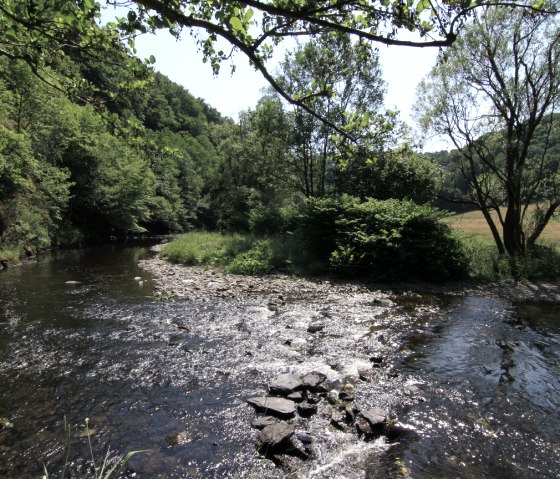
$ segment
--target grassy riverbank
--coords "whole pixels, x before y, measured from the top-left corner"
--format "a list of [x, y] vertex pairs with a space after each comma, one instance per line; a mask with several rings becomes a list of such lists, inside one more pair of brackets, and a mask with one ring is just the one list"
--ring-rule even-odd
[[[171, 262], [176, 264], [215, 267], [225, 272], [250, 275], [260, 275], [275, 272], [283, 272], [300, 276], [310, 276], [332, 273], [344, 273], [344, 270], [333, 268], [332, 262], [322, 261], [317, 252], [308, 249], [306, 243], [296, 236], [258, 237], [246, 234], [225, 234], [202, 232], [191, 232], [167, 244], [162, 250], [161, 255]], [[555, 247], [540, 246], [534, 256], [514, 262], [500, 256], [492, 243], [473, 235], [461, 234], [459, 238], [461, 253], [466, 259], [466, 271], [465, 278], [493, 281], [511, 278], [537, 280], [555, 279], [560, 271], [560, 255]], [[399, 278], [398, 272], [387, 271], [386, 278]], [[402, 275], [400, 279], [416, 279]], [[362, 272], [356, 276], [368, 276]]]

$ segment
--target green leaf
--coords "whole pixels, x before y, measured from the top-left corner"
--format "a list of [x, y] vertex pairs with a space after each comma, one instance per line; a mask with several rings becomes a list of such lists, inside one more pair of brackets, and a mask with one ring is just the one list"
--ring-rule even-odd
[[254, 14], [254, 13], [253, 9], [248, 9], [245, 13], [244, 17], [244, 21], [247, 23], [251, 20]]
[[234, 31], [243, 33], [245, 30], [241, 21], [238, 17], [231, 17], [229, 22], [231, 26]]

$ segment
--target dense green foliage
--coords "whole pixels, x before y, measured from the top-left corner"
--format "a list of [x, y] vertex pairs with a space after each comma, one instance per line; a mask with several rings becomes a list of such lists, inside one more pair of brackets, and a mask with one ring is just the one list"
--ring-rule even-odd
[[[444, 279], [465, 275], [466, 257], [436, 211], [428, 205], [434, 200], [436, 168], [429, 158], [414, 151], [407, 126], [401, 123], [396, 112], [383, 110], [384, 87], [378, 57], [364, 28], [381, 12], [390, 13], [386, 19], [390, 24], [396, 16], [389, 6], [364, 6], [359, 19], [351, 15], [352, 8], [339, 14], [351, 21], [342, 28], [328, 26], [329, 33], [315, 31], [315, 15], [287, 3], [277, 1], [273, 15], [262, 2], [268, 23], [289, 13], [295, 23], [267, 31], [265, 41], [253, 49], [250, 29], [258, 25], [252, 21], [251, 8], [241, 2], [180, 2], [171, 6], [157, 1], [133, 2], [141, 7], [117, 24], [97, 26], [98, 6], [93, 2], [40, 1], [21, 4], [10, 1], [0, 7], [0, 28], [8, 40], [0, 54], [0, 259], [24, 254], [31, 255], [53, 246], [78, 244], [134, 234], [184, 232], [193, 229], [250, 234], [224, 240], [224, 236], [190, 236], [190, 244], [210, 241], [206, 254], [202, 245], [178, 248], [176, 261], [198, 264], [221, 264], [236, 272], [261, 273], [275, 270], [327, 272], [378, 277]], [[143, 62], [130, 55], [133, 42], [119, 43], [121, 36], [147, 29], [170, 28], [173, 34], [186, 18], [181, 8], [190, 5], [191, 20], [204, 13], [200, 29], [214, 20], [229, 35], [226, 39], [254, 59], [265, 60], [269, 53], [260, 50], [276, 33], [291, 34], [295, 25], [309, 30], [312, 39], [287, 53], [276, 74], [266, 76], [274, 88], [265, 94], [255, 108], [240, 113], [238, 122], [227, 118], [148, 66], [153, 60]], [[204, 56], [217, 68], [221, 58], [212, 36], [202, 42]], [[429, 26], [411, 20], [427, 7], [422, 3], [407, 26], [428, 30]], [[60, 22], [60, 31], [49, 31], [51, 21]], [[444, 178], [453, 175], [448, 161]], [[555, 169], [548, 155], [546, 171]], [[30, 18], [38, 23], [30, 30]]]
[[[109, 105], [112, 111], [95, 109], [90, 105], [77, 103], [38, 79], [24, 63], [1, 59], [0, 64], [0, 250], [18, 250], [29, 255], [56, 245], [75, 244], [83, 241], [98, 240], [151, 230], [163, 232], [184, 231], [196, 222], [197, 210], [203, 202], [202, 185], [217, 156], [215, 145], [210, 139], [212, 125], [223, 121], [217, 112], [165, 78], [144, 70], [150, 84], [142, 89], [143, 104], [131, 100], [141, 94], [136, 90]], [[111, 74], [114, 80], [119, 74], [128, 75], [121, 68], [113, 67]], [[107, 71], [103, 70], [95, 76], [101, 82]], [[159, 123], [155, 124], [156, 111], [160, 115]], [[95, 65], [89, 65], [89, 74], [93, 72]]]
[[219, 265], [235, 273], [262, 274], [276, 269], [298, 273], [334, 273], [344, 276], [355, 275], [376, 280], [387, 279], [423, 279], [440, 281], [467, 276], [467, 260], [460, 243], [447, 226], [439, 221], [442, 213], [430, 207], [418, 205], [410, 201], [390, 200], [368, 200], [364, 202], [348, 196], [333, 198], [310, 199], [285, 219], [285, 227], [275, 236], [266, 237], [191, 233], [171, 243], [164, 248], [163, 255], [173, 261], [185, 264]]

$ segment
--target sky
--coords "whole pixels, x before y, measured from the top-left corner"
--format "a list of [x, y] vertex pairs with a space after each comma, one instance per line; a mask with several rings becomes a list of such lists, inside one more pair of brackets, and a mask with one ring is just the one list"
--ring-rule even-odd
[[[195, 43], [187, 33], [178, 41], [165, 30], [154, 35], [148, 34], [138, 37], [136, 41], [137, 57], [148, 58], [151, 54], [156, 58], [155, 69], [169, 77], [173, 81], [185, 87], [192, 94], [203, 99], [222, 114], [236, 119], [239, 112], [255, 106], [268, 84], [261, 74], [253, 69], [243, 54], [237, 53], [234, 57], [236, 71], [231, 75], [229, 64], [224, 63], [218, 76], [214, 77], [210, 64], [202, 62], [202, 54], [197, 51]], [[421, 79], [428, 73], [435, 62], [438, 52], [436, 48], [417, 48], [379, 45], [379, 51], [384, 80], [387, 84], [387, 91], [385, 97], [385, 108], [400, 110], [402, 120], [414, 127], [411, 111], [416, 99], [416, 88]], [[425, 150], [443, 149], [445, 145], [440, 141], [426, 142]], [[109, 8], [103, 15], [104, 20], [114, 16], [114, 8]]]

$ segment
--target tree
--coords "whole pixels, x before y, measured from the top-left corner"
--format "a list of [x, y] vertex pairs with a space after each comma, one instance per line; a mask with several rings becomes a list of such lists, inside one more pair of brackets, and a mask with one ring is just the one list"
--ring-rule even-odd
[[[488, 10], [473, 20], [462, 37], [446, 54], [419, 88], [421, 99], [424, 125], [436, 133], [447, 135], [462, 154], [458, 166], [469, 187], [469, 197], [459, 199], [472, 203], [480, 209], [490, 228], [499, 252], [513, 257], [522, 255], [533, 248], [537, 239], [560, 205], [560, 180], [555, 159], [548, 153], [549, 141], [544, 142], [538, 155], [531, 151], [537, 134], [549, 138], [557, 123], [552, 120], [560, 99], [560, 26], [556, 18], [531, 12], [517, 11], [509, 7]], [[530, 205], [536, 205], [532, 217]]]
[[[358, 39], [378, 44], [430, 47], [444, 47], [453, 44], [465, 19], [475, 11], [496, 2], [492, 0], [461, 1], [445, 0], [435, 2], [431, 0], [379, 0], [374, 2], [362, 0], [251, 0], [244, 1], [214, 0], [107, 0], [107, 4], [129, 7], [128, 15], [119, 22], [119, 28], [113, 23], [101, 29], [98, 24], [101, 6], [93, 0], [4, 0], [0, 5], [0, 32], [2, 36], [0, 55], [25, 60], [45, 81], [49, 81], [49, 67], [58, 68], [70, 49], [79, 49], [101, 57], [104, 52], [127, 45], [130, 53], [134, 48], [133, 35], [165, 28], [178, 38], [184, 29], [197, 38], [204, 57], [217, 72], [221, 62], [231, 58], [231, 54], [217, 40], [224, 40], [236, 50], [243, 53], [285, 99], [318, 116], [305, 102], [306, 95], [295, 99], [282, 90], [266, 67], [274, 49], [285, 37], [306, 36], [310, 37], [329, 32], [338, 32], [351, 35]], [[531, 10], [540, 10], [545, 3], [541, 0], [534, 5], [512, 0], [507, 4]], [[421, 38], [417, 41], [404, 40], [397, 35], [403, 31], [418, 32]], [[69, 75], [70, 79], [64, 87], [76, 90], [76, 75]], [[54, 86], [61, 87], [57, 81], [50, 81]]]
[[307, 197], [325, 195], [338, 167], [336, 163], [342, 144], [334, 137], [337, 130], [349, 135], [358, 143], [378, 127], [379, 119], [376, 113], [381, 109], [385, 87], [377, 54], [370, 44], [362, 41], [353, 42], [348, 34], [323, 34], [287, 54], [281, 65], [277, 82], [291, 97], [300, 98], [312, 91], [316, 92], [306, 99], [307, 105], [326, 122], [320, 121], [305, 109], [296, 106], [292, 115], [292, 132], [290, 137], [291, 163], [300, 191]]

